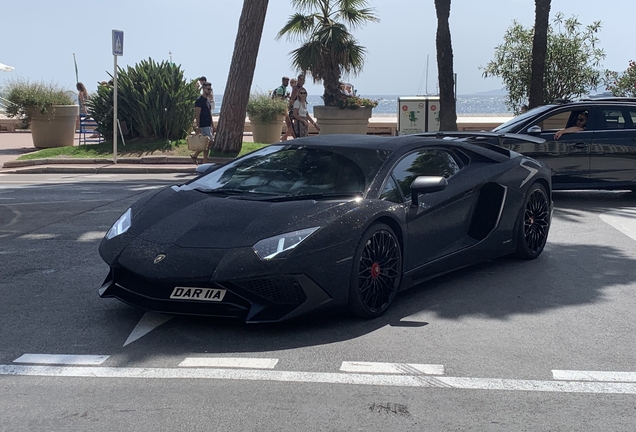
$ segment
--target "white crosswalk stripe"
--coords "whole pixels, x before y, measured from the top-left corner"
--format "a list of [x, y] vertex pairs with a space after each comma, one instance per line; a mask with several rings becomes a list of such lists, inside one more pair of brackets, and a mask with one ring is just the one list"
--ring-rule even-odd
[[187, 358], [178, 365], [181, 367], [202, 367], [237, 368], [260, 369], [273, 369], [278, 362], [278, 359], [256, 358], [235, 358], [213, 357], [194, 357], [192, 358]]
[[387, 374], [396, 374], [419, 375], [423, 374], [432, 375], [444, 375], [444, 369], [443, 365], [417, 364], [393, 363], [369, 362], [352, 362], [346, 361], [342, 363], [340, 370], [344, 372], [376, 373]]
[[44, 364], [53, 365], [81, 365], [94, 366], [103, 364], [109, 357], [108, 355], [74, 355], [52, 354], [25, 354], [14, 360], [14, 363]]
[[600, 371], [584, 371], [562, 370], [553, 370], [552, 373], [555, 380], [593, 381], [602, 382], [636, 382], [636, 373], [632, 372], [622, 372]]
[[0, 365], [0, 375], [53, 377], [124, 378], [167, 379], [206, 379], [283, 382], [360, 385], [420, 388], [436, 388], [482, 390], [493, 391], [497, 390], [516, 391], [601, 394], [625, 394], [636, 395], [636, 383], [555, 381], [454, 377], [439, 377], [403, 375], [334, 373], [281, 371], [267, 370], [196, 368], [133, 368], [53, 366]]

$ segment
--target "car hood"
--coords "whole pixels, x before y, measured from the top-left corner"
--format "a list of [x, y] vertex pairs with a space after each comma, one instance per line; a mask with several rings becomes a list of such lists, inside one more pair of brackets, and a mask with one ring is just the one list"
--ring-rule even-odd
[[129, 233], [144, 240], [160, 244], [173, 244], [182, 247], [221, 248], [251, 247], [259, 240], [280, 234], [305, 228], [319, 226], [323, 227], [359, 205], [354, 199], [319, 201], [310, 199], [279, 202], [261, 201], [219, 196], [208, 194], [194, 190], [177, 190], [168, 187], [156, 195], [139, 208], [133, 207], [133, 219]]

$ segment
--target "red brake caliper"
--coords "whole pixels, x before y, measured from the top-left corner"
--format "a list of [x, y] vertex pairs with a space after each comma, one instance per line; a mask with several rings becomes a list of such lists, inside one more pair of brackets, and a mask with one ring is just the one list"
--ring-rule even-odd
[[381, 270], [380, 266], [378, 263], [374, 263], [371, 268], [371, 275], [374, 279], [380, 276]]

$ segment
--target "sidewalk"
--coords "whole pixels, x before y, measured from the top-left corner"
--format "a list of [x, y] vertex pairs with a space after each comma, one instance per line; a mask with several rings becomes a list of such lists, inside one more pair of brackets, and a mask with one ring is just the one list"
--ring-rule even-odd
[[[196, 166], [188, 156], [149, 156], [134, 158], [118, 158], [116, 165], [111, 159], [86, 159], [70, 158], [38, 159], [26, 161], [17, 161], [18, 156], [39, 150], [33, 147], [30, 131], [20, 131], [18, 132], [0, 132], [0, 173], [139, 173], [195, 173]], [[244, 142], [252, 141], [251, 135], [244, 135]], [[210, 159], [211, 162], [225, 162], [225, 160]], [[75, 145], [79, 144], [76, 136]]]

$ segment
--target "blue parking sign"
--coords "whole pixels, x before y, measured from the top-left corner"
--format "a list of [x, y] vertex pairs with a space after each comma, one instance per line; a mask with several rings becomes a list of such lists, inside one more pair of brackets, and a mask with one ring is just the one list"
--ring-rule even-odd
[[124, 31], [118, 30], [112, 30], [112, 51], [114, 56], [123, 56]]

